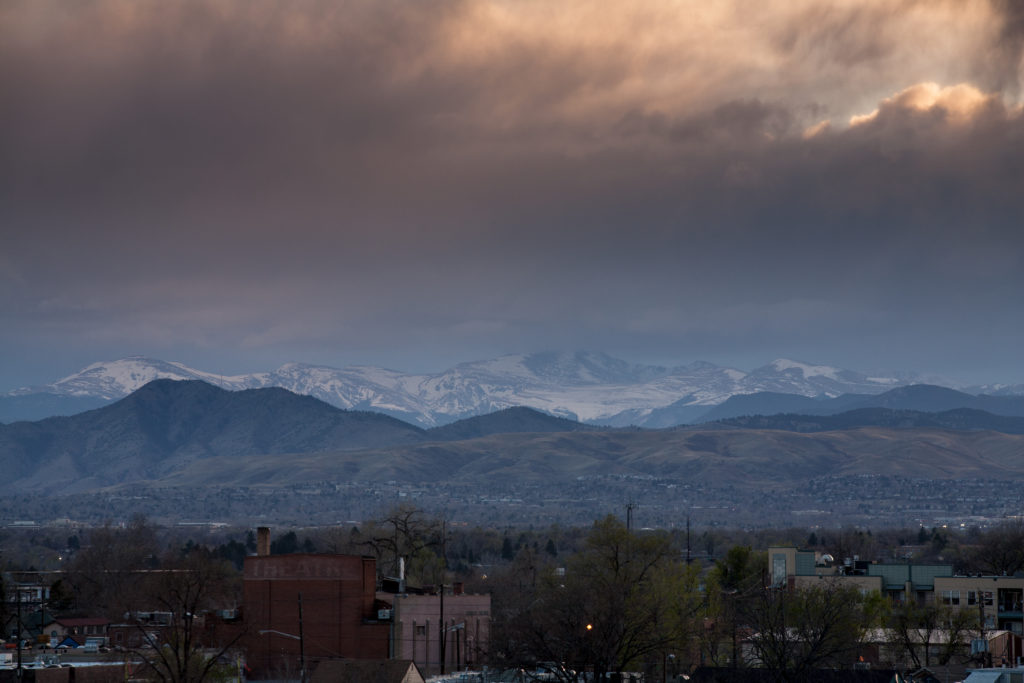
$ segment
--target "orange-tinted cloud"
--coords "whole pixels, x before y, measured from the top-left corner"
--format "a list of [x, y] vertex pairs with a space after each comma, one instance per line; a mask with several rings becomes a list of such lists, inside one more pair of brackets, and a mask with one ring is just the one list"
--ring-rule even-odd
[[[935, 312], [937, 293], [947, 301], [1019, 291], [1017, 221], [1022, 214], [1021, 5], [1011, 0], [652, 2], [454, 0], [443, 2], [212, 0], [179, 2], [11, 0], [0, 6], [0, 225], [4, 249], [0, 311], [19, 324], [6, 327], [7, 343], [37, 335], [175, 339], [182, 345], [311, 343], [370, 349], [414, 338], [453, 348], [460, 334], [479, 346], [516, 343], [509, 350], [605, 338], [610, 346], [657, 349], [738, 347], [791, 327], [810, 335], [802, 301], [853, 312], [848, 330], [831, 317], [818, 341], [831, 345], [867, 319], [898, 324]], [[729, 338], [710, 338], [707, 325], [658, 325], [659, 317], [680, 320], [761, 306], [780, 319], [768, 329], [753, 316], [738, 315]]]

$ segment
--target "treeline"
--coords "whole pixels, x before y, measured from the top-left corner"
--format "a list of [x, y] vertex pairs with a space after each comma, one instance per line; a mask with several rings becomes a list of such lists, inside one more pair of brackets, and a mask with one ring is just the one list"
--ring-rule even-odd
[[[838, 560], [942, 562], [963, 573], [1011, 575], [1024, 570], [1024, 525], [1014, 520], [989, 529], [835, 530], [632, 530], [612, 516], [585, 528], [485, 529], [451, 524], [414, 507], [402, 506], [361, 525], [280, 530], [272, 536], [271, 553], [342, 553], [374, 556], [381, 576], [397, 576], [401, 564], [409, 586], [431, 587], [458, 581], [469, 591], [492, 595], [490, 659], [498, 667], [536, 666], [541, 661], [567, 682], [581, 669], [597, 672], [640, 670], [668, 676], [703, 665], [728, 667], [751, 663], [793, 672], [792, 681], [819, 667], [843, 668], [852, 665], [873, 629], [884, 629], [891, 653], [919, 666], [947, 663], [962, 654], [952, 646], [982, 628], [977, 615], [936, 604], [890, 604], [885, 598], [826, 581], [812, 589], [788, 591], [771, 588], [765, 550], [769, 545], [791, 545], [829, 553]], [[47, 529], [4, 530], [0, 539], [7, 576], [35, 569], [53, 569], [41, 560], [55, 556], [63, 573], [52, 575], [49, 609], [64, 616], [124, 616], [131, 604], [145, 604], [138, 592], [159, 596], [160, 587], [139, 583], [146, 570], [189, 568], [189, 575], [203, 575], [202, 602], [227, 608], [239, 603], [243, 559], [257, 549], [254, 529], [158, 528], [140, 517], [127, 524], [63, 533]]]
[[[358, 525], [273, 530], [271, 553], [346, 553], [375, 555], [383, 572], [395, 572], [395, 550], [409, 562], [413, 553], [424, 552], [443, 560], [447, 569], [465, 578], [482, 568], [510, 563], [523, 548], [562, 559], [580, 550], [589, 528], [564, 526], [488, 528], [446, 523], [441, 518], [411, 506], [397, 506], [377, 518]], [[958, 573], [1013, 573], [1024, 566], [1024, 533], [1017, 521], [1008, 521], [994, 527], [886, 529], [761, 529], [752, 531], [719, 527], [688, 531], [680, 528], [663, 531], [680, 554], [709, 567], [736, 545], [762, 550], [772, 545], [788, 545], [828, 553], [839, 560], [856, 556], [869, 561], [907, 561], [952, 564]], [[147, 543], [158, 555], [169, 551], [202, 548], [240, 568], [245, 556], [256, 551], [255, 528], [230, 527], [159, 527], [138, 516], [126, 524], [80, 529], [44, 527], [0, 529], [0, 570], [57, 570], [67, 567], [77, 553], [108, 533], [145, 527], [150, 538]]]

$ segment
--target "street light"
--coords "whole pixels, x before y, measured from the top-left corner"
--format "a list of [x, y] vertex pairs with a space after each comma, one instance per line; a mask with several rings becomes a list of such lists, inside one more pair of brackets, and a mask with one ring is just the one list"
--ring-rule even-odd
[[273, 629], [258, 630], [258, 635], [272, 634], [296, 640], [298, 640], [300, 644], [300, 682], [305, 683], [305, 672], [304, 649], [304, 639], [300, 636], [298, 636]]
[[455, 632], [456, 638], [455, 647], [456, 645], [456, 670], [461, 669], [460, 646], [461, 641], [460, 636], [460, 632], [465, 630], [465, 623], [464, 621], [445, 628], [442, 631], [443, 636], [450, 632]]
[[594, 645], [590, 637], [593, 630], [593, 624], [589, 622], [585, 624], [585, 632], [583, 640], [583, 659], [582, 668], [584, 680], [586, 679], [586, 673], [588, 666], [593, 669], [595, 677], [597, 668], [593, 661], [593, 657]]

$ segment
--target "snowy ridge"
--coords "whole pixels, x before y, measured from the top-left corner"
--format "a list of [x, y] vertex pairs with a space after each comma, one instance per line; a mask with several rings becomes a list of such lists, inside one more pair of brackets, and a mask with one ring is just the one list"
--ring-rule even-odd
[[45, 392], [59, 395], [100, 398], [110, 400], [121, 398], [156, 379], [190, 380], [201, 380], [226, 388], [235, 390], [257, 386], [253, 376], [243, 376], [233, 377], [213, 374], [192, 369], [180, 363], [164, 361], [137, 356], [114, 361], [93, 363], [77, 373], [42, 387], [27, 387], [10, 392], [8, 396], [20, 396]]
[[769, 365], [779, 372], [784, 373], [790, 370], [797, 370], [803, 378], [816, 377], [822, 377], [833, 380], [837, 380], [837, 374], [842, 372], [835, 368], [827, 366], [817, 366], [801, 363], [787, 359], [777, 359]]
[[847, 393], [877, 394], [901, 385], [914, 383], [914, 376], [869, 376], [848, 370], [781, 359], [748, 372], [704, 362], [675, 367], [637, 365], [600, 353], [579, 352], [506, 355], [496, 359], [463, 363], [438, 374], [413, 374], [369, 366], [350, 366], [342, 369], [290, 362], [273, 371], [233, 376], [198, 371], [180, 363], [137, 357], [93, 364], [48, 386], [18, 389], [9, 396], [43, 393], [115, 400], [156, 379], [199, 380], [230, 390], [280, 386], [296, 393], [313, 396], [341, 408], [381, 412], [428, 427], [515, 406], [527, 406], [553, 414], [592, 423], [662, 426], [689, 421], [734, 395], [769, 392], [832, 397]]

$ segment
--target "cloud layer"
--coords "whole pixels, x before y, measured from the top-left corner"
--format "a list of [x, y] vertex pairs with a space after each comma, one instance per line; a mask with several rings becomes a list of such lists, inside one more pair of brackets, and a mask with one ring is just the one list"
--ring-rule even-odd
[[1024, 3], [1013, 1], [639, 3], [467, 0], [436, 3], [236, 0], [170, 3], [13, 1], [0, 6], [0, 229], [0, 305], [3, 372], [59, 355], [70, 362], [135, 352], [252, 364], [268, 359], [434, 365], [473, 355], [546, 348], [600, 348], [639, 358], [737, 360], [789, 355], [862, 367], [913, 365], [927, 370], [1024, 377], [1014, 341], [1024, 332], [1018, 295], [1024, 284], [1019, 228], [1024, 211], [1024, 119], [1021, 108]]

